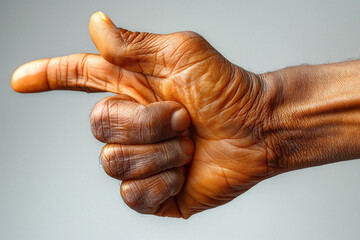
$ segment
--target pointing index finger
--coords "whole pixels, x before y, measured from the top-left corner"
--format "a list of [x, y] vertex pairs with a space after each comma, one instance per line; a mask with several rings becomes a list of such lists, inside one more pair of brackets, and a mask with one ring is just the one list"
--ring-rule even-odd
[[93, 54], [75, 54], [67, 56], [38, 60], [24, 64], [15, 71], [12, 77], [11, 84], [14, 90], [21, 93], [30, 93], [54, 90], [73, 90], [89, 92], [94, 92], [105, 91], [120, 94], [126, 94], [142, 104], [147, 104], [156, 101], [156, 96], [149, 83], [150, 77], [146, 78], [143, 74], [128, 71], [118, 66], [112, 64], [108, 62], [99, 55]]
[[121, 76], [125, 77], [122, 69], [107, 62], [98, 55], [92, 54], [74, 54], [67, 56], [47, 59], [43, 59], [30, 62], [23, 65], [16, 70], [13, 75], [11, 81], [12, 88], [16, 91], [22, 93], [29, 93], [53, 90], [76, 90], [90, 92], [108, 91], [117, 93], [118, 89], [117, 79]]

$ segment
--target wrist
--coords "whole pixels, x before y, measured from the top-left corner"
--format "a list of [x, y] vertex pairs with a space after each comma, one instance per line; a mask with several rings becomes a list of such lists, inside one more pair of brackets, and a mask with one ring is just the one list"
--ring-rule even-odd
[[277, 173], [334, 162], [360, 157], [360, 146], [358, 139], [360, 131], [360, 93], [357, 66], [355, 62], [349, 63], [309, 66], [302, 66], [287, 68], [274, 72], [260, 75], [266, 87], [268, 98], [267, 115], [264, 121], [262, 134], [268, 153], [268, 167]]

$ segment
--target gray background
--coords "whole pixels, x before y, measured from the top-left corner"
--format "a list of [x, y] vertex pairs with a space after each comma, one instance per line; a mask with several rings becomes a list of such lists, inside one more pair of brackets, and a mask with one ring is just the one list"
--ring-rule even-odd
[[287, 173], [262, 182], [230, 203], [194, 216], [188, 220], [171, 219], [140, 215], [125, 206], [119, 194], [119, 183], [105, 175], [99, 161], [99, 153], [103, 145], [92, 137], [89, 127], [89, 114], [94, 104], [108, 94], [90, 94], [75, 92], [52, 92], [28, 95], [17, 94], [10, 89], [10, 79], [13, 71], [21, 64], [35, 59], [81, 52], [96, 52], [88, 33], [88, 20], [93, 12], [101, 10], [108, 14], [117, 25], [133, 30], [165, 33], [183, 30], [194, 30], [201, 34], [229, 60], [249, 70], [259, 73], [304, 63], [325, 63], [359, 57], [360, 33], [360, 1], [288, 1], [249, 1], [113, 1], [73, 1], [69, 0], [49, 1], [1, 1], [0, 6], [0, 75], [0, 153], [0, 239], [215, 239], [360, 239], [360, 161], [355, 160]]

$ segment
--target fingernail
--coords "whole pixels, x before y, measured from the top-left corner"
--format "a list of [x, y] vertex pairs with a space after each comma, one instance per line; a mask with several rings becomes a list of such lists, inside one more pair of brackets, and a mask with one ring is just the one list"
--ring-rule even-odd
[[189, 127], [190, 123], [190, 118], [188, 112], [183, 108], [173, 113], [171, 121], [171, 125], [172, 129], [176, 132], [182, 132], [186, 130]]
[[112, 26], [116, 26], [115, 25], [107, 15], [100, 11], [98, 12], [97, 12], [100, 17], [106, 22], [111, 24]]
[[99, 11], [98, 14], [106, 21], [107, 21], [107, 17], [103, 12]]
[[192, 155], [194, 151], [194, 146], [193, 142], [190, 138], [182, 136], [181, 136], [180, 140], [179, 140], [182, 151], [187, 155]]

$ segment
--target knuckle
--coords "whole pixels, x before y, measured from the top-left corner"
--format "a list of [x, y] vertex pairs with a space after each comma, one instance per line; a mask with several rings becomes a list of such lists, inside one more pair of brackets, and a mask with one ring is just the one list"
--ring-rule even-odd
[[85, 86], [88, 80], [87, 75], [87, 60], [90, 54], [73, 54], [73, 55], [57, 58], [57, 61], [50, 60], [50, 64], [57, 64], [57, 70], [56, 74], [61, 80], [62, 87], [66, 89], [77, 88], [84, 90], [88, 90]]
[[180, 32], [180, 40], [181, 38], [182, 42], [186, 42], [189, 41], [189, 45], [197, 44], [205, 40], [201, 35], [193, 31], [187, 31], [183, 32]]
[[116, 146], [112, 144], [107, 144], [103, 149], [101, 153], [101, 159], [103, 167], [106, 173], [110, 176], [116, 178], [120, 180], [123, 180], [126, 174], [128, 166], [127, 167], [126, 154], [127, 154], [120, 145]]
[[126, 142], [129, 137], [129, 133], [137, 126], [134, 126], [134, 120], [133, 113], [136, 112], [136, 106], [138, 105], [133, 106], [129, 105], [130, 102], [109, 97], [104, 99], [96, 104], [91, 114], [91, 128], [94, 136], [99, 140], [105, 142], [111, 143], [115, 142], [119, 143]]
[[192, 31], [182, 31], [184, 32], [180, 32], [181, 36], [186, 39], [187, 38], [202, 38], [202, 36], [196, 32]]
[[113, 176], [114, 175], [112, 171], [111, 165], [113, 152], [110, 150], [108, 145], [106, 145], [102, 150], [100, 156], [101, 162], [103, 167], [105, 171], [109, 176]]
[[90, 122], [91, 130], [93, 134], [94, 137], [101, 141], [104, 141], [110, 137], [110, 132], [111, 134], [110, 128], [110, 124], [108, 120], [109, 118], [109, 107], [108, 109], [109, 103], [108, 105], [109, 100], [108, 99], [104, 99], [96, 104], [93, 109], [90, 116]]
[[156, 208], [159, 203], [159, 200], [157, 200], [161, 197], [158, 195], [152, 194], [152, 189], [148, 189], [146, 185], [140, 183], [140, 184], [135, 180], [136, 181], [131, 181], [123, 182], [121, 186], [121, 195], [126, 204], [131, 208], [141, 213], [149, 213], [153, 210], [152, 209]]
[[121, 185], [121, 195], [126, 204], [131, 208], [135, 209], [142, 205], [143, 201], [144, 198], [143, 198], [142, 194], [134, 181], [126, 181], [128, 182], [123, 182]]
[[186, 31], [184, 32], [180, 32], [179, 35], [180, 33], [179, 39], [180, 39], [182, 44], [187, 46], [187, 48], [196, 49], [196, 50], [203, 49], [212, 49], [211, 45], [208, 43], [206, 39], [199, 34], [195, 32], [191, 31]]

